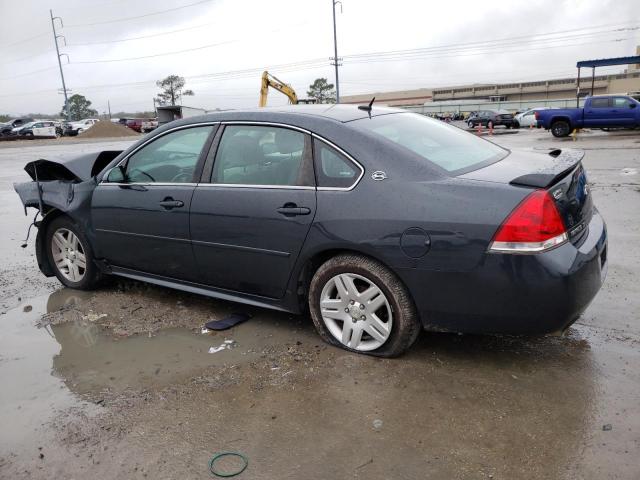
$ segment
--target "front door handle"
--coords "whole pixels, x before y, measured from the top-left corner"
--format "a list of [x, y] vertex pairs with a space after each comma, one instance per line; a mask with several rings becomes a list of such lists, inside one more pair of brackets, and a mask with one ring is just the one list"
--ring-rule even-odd
[[299, 207], [295, 204], [291, 203], [288, 203], [283, 206], [278, 208], [277, 211], [279, 213], [286, 216], [309, 215], [312, 211], [306, 207]]
[[166, 197], [163, 201], [159, 202], [159, 205], [165, 209], [170, 210], [174, 208], [179, 208], [184, 206], [184, 202], [180, 201], [181, 200], [175, 200], [170, 197]]

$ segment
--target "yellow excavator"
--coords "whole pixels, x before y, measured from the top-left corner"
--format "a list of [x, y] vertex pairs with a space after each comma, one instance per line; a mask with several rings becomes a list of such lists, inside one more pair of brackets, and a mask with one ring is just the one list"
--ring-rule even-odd
[[265, 107], [267, 103], [268, 91], [269, 87], [273, 88], [288, 97], [289, 103], [293, 105], [303, 103], [307, 104], [311, 103], [315, 103], [315, 99], [298, 99], [296, 92], [291, 86], [283, 82], [271, 74], [267, 71], [264, 71], [261, 78], [261, 85], [259, 101], [259, 107]]

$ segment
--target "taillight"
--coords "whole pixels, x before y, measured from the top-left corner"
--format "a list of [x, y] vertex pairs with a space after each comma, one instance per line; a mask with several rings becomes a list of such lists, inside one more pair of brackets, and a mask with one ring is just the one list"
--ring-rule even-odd
[[534, 116], [537, 121], [539, 118], [539, 113], [538, 111], [534, 111]]
[[535, 253], [545, 251], [566, 242], [568, 238], [565, 226], [553, 200], [549, 193], [544, 190], [536, 190], [525, 198], [506, 219], [496, 233], [489, 247], [489, 252], [512, 253]]

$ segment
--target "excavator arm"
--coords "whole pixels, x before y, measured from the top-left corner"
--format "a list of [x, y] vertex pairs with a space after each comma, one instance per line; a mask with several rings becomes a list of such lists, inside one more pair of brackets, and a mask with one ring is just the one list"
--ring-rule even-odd
[[259, 103], [259, 107], [265, 107], [267, 103], [268, 91], [269, 87], [270, 87], [280, 92], [288, 97], [290, 104], [298, 104], [298, 100], [297, 95], [293, 88], [276, 78], [267, 71], [264, 71], [262, 75]]

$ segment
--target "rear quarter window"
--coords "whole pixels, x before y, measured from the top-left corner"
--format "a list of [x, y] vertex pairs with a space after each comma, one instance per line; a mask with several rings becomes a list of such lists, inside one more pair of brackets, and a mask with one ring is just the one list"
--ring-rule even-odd
[[398, 113], [357, 120], [351, 123], [354, 127], [371, 132], [395, 144], [402, 149], [408, 150], [418, 155], [427, 161], [451, 174], [456, 175], [462, 174], [490, 164], [500, 160], [508, 155], [508, 151], [488, 141], [479, 138], [454, 126], [415, 113]]

